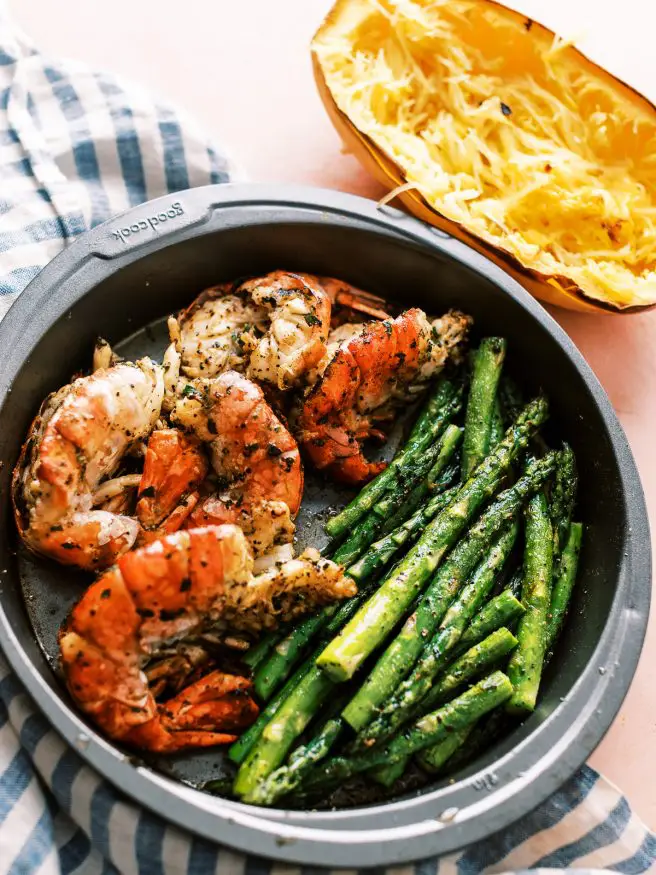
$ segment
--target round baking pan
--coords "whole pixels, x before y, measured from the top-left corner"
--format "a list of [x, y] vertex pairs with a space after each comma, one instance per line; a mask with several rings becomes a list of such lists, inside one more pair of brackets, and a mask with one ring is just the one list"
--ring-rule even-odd
[[[3, 365], [0, 377], [0, 527], [0, 641], [15, 671], [57, 730], [105, 777], [142, 804], [194, 833], [255, 854], [291, 862], [338, 867], [386, 865], [449, 852], [497, 832], [539, 804], [569, 778], [597, 746], [621, 705], [636, 668], [649, 612], [651, 566], [649, 529], [641, 485], [626, 439], [605, 393], [577, 349], [546, 311], [501, 269], [460, 242], [397, 211], [342, 193], [286, 186], [232, 185], [197, 189], [149, 202], [81, 236], [31, 282], [0, 325]], [[164, 341], [162, 318], [188, 303], [203, 287], [236, 277], [278, 268], [335, 275], [406, 307], [416, 305], [436, 314], [455, 306], [473, 315], [477, 334], [503, 333], [509, 340], [509, 369], [522, 376], [528, 392], [542, 388], [550, 395], [555, 434], [567, 437], [580, 462], [580, 516], [586, 527], [579, 582], [567, 625], [544, 681], [538, 708], [523, 724], [459, 774], [390, 802], [341, 810], [312, 812], [260, 809], [202, 793], [192, 785], [226, 773], [223, 751], [141, 762], [101, 738], [72, 707], [56, 671], [56, 628], [89, 578], [27, 554], [17, 544], [8, 496], [10, 475], [28, 426], [45, 395], [67, 382], [75, 369], [88, 367], [94, 340], [101, 334], [127, 354], [158, 353]], [[345, 500], [347, 494], [312, 480], [305, 507]], [[313, 526], [301, 524], [306, 536], [321, 537], [315, 513]]]

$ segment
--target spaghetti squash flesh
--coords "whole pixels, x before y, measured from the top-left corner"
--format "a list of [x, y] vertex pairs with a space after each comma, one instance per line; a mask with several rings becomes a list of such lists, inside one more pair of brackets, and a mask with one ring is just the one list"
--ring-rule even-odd
[[565, 43], [536, 34], [532, 23], [492, 4], [462, 0], [341, 0], [314, 41], [313, 48], [326, 83], [337, 106], [351, 123], [401, 169], [403, 178], [442, 216], [517, 259], [524, 267], [547, 276], [555, 284], [578, 287], [587, 297], [621, 308], [656, 303], [656, 114], [646, 101], [592, 65]]

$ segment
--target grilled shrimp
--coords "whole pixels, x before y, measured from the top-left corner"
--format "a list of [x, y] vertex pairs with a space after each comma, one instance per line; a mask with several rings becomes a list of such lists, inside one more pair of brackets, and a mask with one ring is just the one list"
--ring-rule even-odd
[[304, 383], [305, 374], [315, 368], [325, 353], [333, 305], [376, 318], [386, 318], [382, 299], [354, 288], [347, 283], [330, 278], [276, 270], [264, 276], [239, 283], [224, 283], [206, 290], [176, 319], [170, 320], [171, 344], [165, 356], [165, 368], [167, 372], [167, 405], [172, 406], [180, 374], [189, 379], [211, 378], [226, 370], [234, 370], [284, 391]]
[[116, 471], [122, 458], [151, 432], [159, 416], [164, 390], [162, 368], [145, 358], [133, 364], [126, 363], [100, 369], [65, 386], [47, 399], [32, 426], [13, 475], [12, 492], [17, 526], [25, 543], [33, 550], [64, 563], [87, 569], [104, 569], [134, 545], [140, 526], [137, 521], [122, 512], [121, 490], [139, 480], [138, 475], [102, 483]]
[[254, 383], [235, 371], [227, 371], [209, 382], [198, 381], [179, 397], [171, 417], [173, 422], [190, 431], [209, 448], [213, 469], [219, 478], [220, 491], [197, 504], [189, 518], [189, 525], [205, 525], [231, 522], [242, 526], [257, 558], [267, 553], [276, 545], [291, 543], [294, 531], [293, 520], [299, 510], [303, 488], [303, 474], [299, 450], [295, 440], [266, 402], [262, 390]]
[[175, 428], [159, 428], [151, 434], [145, 453], [143, 471], [140, 479], [136, 509], [137, 518], [142, 527], [140, 540], [144, 542], [164, 534], [176, 531], [181, 527], [200, 499], [198, 489], [208, 473], [208, 463], [198, 440]]
[[342, 280], [330, 277], [318, 276], [318, 281], [322, 289], [330, 299], [333, 309], [331, 321], [334, 327], [358, 313], [373, 319], [385, 319], [390, 317], [386, 311], [387, 301], [373, 294], [361, 290]]
[[78, 601], [60, 634], [61, 661], [68, 689], [81, 710], [109, 737], [133, 747], [160, 752], [173, 752], [231, 742], [235, 732], [251, 723], [258, 714], [247, 679], [216, 670], [192, 683], [168, 701], [157, 704], [144, 669], [160, 650], [221, 623], [254, 632], [293, 618], [313, 608], [354, 594], [355, 584], [343, 575], [340, 567], [311, 551], [263, 575], [253, 578], [251, 554], [242, 531], [232, 524], [177, 532], [120, 557], [116, 565], [98, 578]]
[[353, 326], [343, 326], [332, 356], [324, 358], [316, 381], [302, 404], [297, 420], [297, 435], [301, 445], [317, 468], [326, 470], [338, 480], [353, 484], [366, 482], [382, 470], [386, 464], [367, 462], [360, 443], [370, 437], [383, 437], [376, 425], [392, 418], [394, 409], [417, 398], [444, 365], [449, 355], [456, 352], [466, 335], [470, 320], [460, 313], [452, 312], [431, 322], [422, 310], [415, 308], [406, 311], [395, 319], [364, 324], [359, 333], [349, 336]]
[[177, 320], [170, 322], [172, 344], [166, 353], [167, 385], [169, 392], [174, 394], [178, 372], [189, 379], [211, 378], [226, 370], [237, 370], [254, 379], [273, 384], [280, 389], [287, 389], [296, 384], [303, 373], [316, 365], [325, 352], [325, 339], [329, 331], [331, 308], [330, 301], [315, 278], [308, 275], [275, 271], [263, 277], [238, 284], [226, 283], [205, 290]]

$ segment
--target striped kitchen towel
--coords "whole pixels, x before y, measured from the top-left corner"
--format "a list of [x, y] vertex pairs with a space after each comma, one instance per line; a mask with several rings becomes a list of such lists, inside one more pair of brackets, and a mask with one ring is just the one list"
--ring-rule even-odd
[[[69, 241], [88, 228], [141, 201], [192, 186], [229, 181], [232, 171], [224, 155], [208, 146], [191, 121], [154, 102], [147, 94], [76, 64], [47, 60], [0, 13], [0, 318], [27, 283]], [[54, 875], [103, 873], [189, 875], [285, 875], [310, 870], [274, 864], [192, 837], [129, 800], [120, 791], [100, 778], [48, 725], [0, 656], [0, 873]], [[656, 837], [633, 815], [626, 799], [592, 769], [585, 767], [542, 806], [499, 835], [448, 857], [389, 871], [430, 875], [513, 872], [614, 871], [631, 875], [656, 868]]]

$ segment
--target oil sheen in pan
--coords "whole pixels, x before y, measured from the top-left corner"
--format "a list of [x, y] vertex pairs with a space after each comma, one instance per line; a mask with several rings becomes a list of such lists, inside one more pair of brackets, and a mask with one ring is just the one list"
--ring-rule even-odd
[[[93, 579], [92, 575], [34, 556], [21, 545], [18, 550], [18, 567], [22, 591], [31, 623], [40, 646], [53, 669], [59, 677], [57, 636], [59, 629], [76, 600]], [[299, 551], [309, 544], [321, 549], [328, 541], [323, 529], [330, 507], [339, 507], [352, 497], [354, 491], [333, 484], [309, 471], [306, 465], [303, 503], [297, 521], [297, 546]], [[147, 756], [143, 758], [146, 763], [157, 770], [180, 780], [194, 785], [225, 777], [228, 767], [222, 749], [217, 748], [204, 752], [192, 752], [173, 757]], [[168, 343], [166, 320], [159, 320], [143, 328], [114, 345], [115, 352], [126, 359], [133, 361], [146, 355], [159, 362]], [[372, 457], [389, 457], [400, 442], [403, 430], [403, 418], [399, 418], [382, 452], [368, 453]], [[68, 701], [68, 697], [62, 683], [62, 696]], [[89, 349], [89, 365], [93, 353]]]

